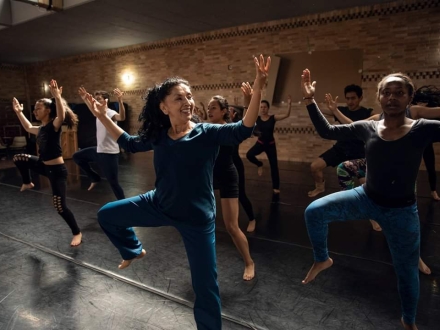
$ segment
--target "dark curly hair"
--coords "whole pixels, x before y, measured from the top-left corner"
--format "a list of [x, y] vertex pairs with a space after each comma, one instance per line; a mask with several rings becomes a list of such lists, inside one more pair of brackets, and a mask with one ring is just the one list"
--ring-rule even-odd
[[139, 121], [142, 122], [141, 126], [138, 132], [139, 136], [142, 140], [157, 142], [160, 137], [160, 134], [162, 130], [170, 128], [171, 124], [169, 116], [165, 115], [160, 108], [160, 104], [175, 86], [183, 84], [190, 87], [189, 82], [188, 81], [178, 77], [173, 77], [167, 79], [161, 84], [149, 89], [145, 97], [146, 102], [139, 116]]
[[[74, 126], [78, 124], [78, 118], [76, 114], [71, 110], [66, 101], [63, 97], [62, 100], [63, 106], [65, 110], [65, 118], [64, 122], [67, 123], [68, 128], [72, 128]], [[37, 101], [38, 103], [42, 103], [45, 107], [45, 108], [50, 109], [50, 113], [49, 116], [51, 119], [55, 119], [57, 117], [57, 113], [56, 102], [54, 98], [51, 99], [47, 98], [42, 98]]]
[[428, 107], [440, 107], [440, 89], [433, 85], [427, 85], [419, 88], [415, 91], [414, 96], [411, 104], [426, 103], [427, 108]]

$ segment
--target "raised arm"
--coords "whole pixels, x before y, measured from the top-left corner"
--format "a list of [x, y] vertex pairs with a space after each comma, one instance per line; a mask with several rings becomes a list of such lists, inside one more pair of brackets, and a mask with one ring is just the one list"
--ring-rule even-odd
[[136, 136], [131, 136], [123, 130], [110, 118], [106, 115], [107, 109], [107, 99], [102, 104], [97, 101], [91, 94], [87, 94], [87, 99], [92, 106], [90, 109], [91, 111], [98, 120], [100, 120], [103, 125], [112, 138], [125, 150], [132, 153], [143, 151], [148, 151], [153, 149], [151, 142], [145, 142], [141, 140]]
[[64, 103], [61, 96], [62, 92], [62, 87], [58, 87], [56, 80], [52, 79], [49, 85], [49, 89], [52, 96], [55, 100], [56, 104], [56, 117], [53, 122], [53, 124], [54, 128], [58, 130], [62, 125], [65, 119], [66, 111], [64, 107]]
[[[325, 96], [325, 102], [329, 110], [331, 111], [332, 115], [336, 117], [341, 124], [350, 124], [354, 122], [351, 119], [347, 117], [339, 110], [337, 106], [337, 102], [338, 96], [333, 100], [332, 95], [328, 93]], [[375, 114], [364, 120], [372, 120], [376, 121], [380, 120], [380, 114]]]
[[91, 111], [94, 114], [92, 110], [93, 106], [90, 102], [87, 97], [88, 93], [84, 87], [82, 86], [78, 88], [78, 93], [81, 98], [83, 101]]
[[291, 97], [292, 96], [288, 95], [288, 100], [287, 102], [288, 106], [287, 113], [283, 114], [279, 114], [274, 116], [275, 121], [277, 121], [285, 119], [289, 117], [291, 112], [291, 105], [292, 107]]
[[259, 59], [256, 57], [254, 57], [254, 61], [256, 70], [256, 76], [253, 87], [253, 92], [250, 103], [248, 109], [244, 115], [243, 120], [243, 124], [247, 127], [254, 127], [256, 121], [258, 116], [260, 105], [262, 89], [263, 89], [267, 80], [271, 60], [268, 56], [265, 62], [263, 55], [260, 55]]
[[440, 107], [426, 107], [424, 106], [414, 105], [410, 107], [410, 109], [411, 117], [414, 119], [418, 119], [422, 118], [429, 119], [435, 119], [440, 118]]
[[12, 106], [15, 113], [16, 113], [19, 120], [26, 132], [36, 135], [38, 134], [39, 127], [37, 126], [33, 126], [26, 117], [23, 113], [23, 104], [20, 104], [18, 100], [14, 97], [12, 102]]
[[311, 82], [311, 77], [309, 69], [304, 69], [302, 76], [301, 86], [304, 100], [308, 110], [311, 119], [318, 133], [322, 138], [332, 140], [358, 138], [355, 131], [355, 127], [353, 124], [347, 125], [330, 125], [326, 118], [324, 116], [319, 109], [314, 99], [316, 82], [315, 81]]
[[117, 87], [113, 92], [117, 97], [119, 105], [119, 113], [114, 115], [113, 119], [117, 121], [124, 121], [126, 117], [125, 106], [124, 108], [123, 99], [124, 92], [120, 91]]

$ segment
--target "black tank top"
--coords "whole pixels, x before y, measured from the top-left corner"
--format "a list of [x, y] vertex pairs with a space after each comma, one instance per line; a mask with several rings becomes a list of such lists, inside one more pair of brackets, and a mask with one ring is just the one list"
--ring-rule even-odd
[[273, 131], [274, 133], [275, 123], [276, 123], [274, 115], [271, 115], [268, 120], [264, 121], [262, 120], [260, 116], [258, 116], [256, 123], [256, 128], [259, 132], [259, 136], [258, 140], [263, 143], [266, 144], [272, 143], [274, 140]]
[[37, 137], [37, 144], [39, 148], [39, 156], [42, 161], [48, 161], [62, 156], [62, 150], [60, 144], [61, 126], [56, 132], [52, 121], [43, 126], [40, 126], [39, 131]]
[[235, 166], [234, 165], [232, 156], [234, 150], [234, 146], [220, 146], [218, 156], [217, 156], [213, 172], [214, 173], [214, 177], [221, 177], [223, 173], [230, 170], [234, 170]]

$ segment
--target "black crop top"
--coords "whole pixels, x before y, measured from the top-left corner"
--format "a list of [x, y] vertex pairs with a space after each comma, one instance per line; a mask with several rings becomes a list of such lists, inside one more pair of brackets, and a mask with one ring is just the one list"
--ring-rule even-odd
[[275, 115], [271, 115], [268, 120], [264, 121], [262, 120], [260, 116], [259, 115], [256, 121], [256, 129], [259, 133], [259, 135], [258, 140], [264, 143], [270, 143], [274, 141], [274, 137], [273, 135], [276, 121], [275, 119]]
[[440, 142], [440, 121], [420, 119], [415, 121], [407, 134], [397, 140], [387, 141], [381, 138], [378, 133], [379, 121], [360, 121], [345, 125], [330, 125], [314, 103], [307, 106], [311, 120], [320, 136], [329, 140], [357, 138], [365, 142], [365, 150], [368, 167], [367, 178], [364, 188], [366, 193], [376, 204], [386, 207], [403, 207], [411, 205], [416, 201], [414, 194], [417, 175], [425, 147], [431, 142]]
[[226, 145], [221, 145], [219, 149], [219, 152], [215, 162], [214, 171], [213, 169], [214, 177], [219, 178], [221, 178], [223, 173], [224, 173], [230, 170], [233, 170], [235, 166], [234, 167], [233, 158], [234, 146]]
[[61, 127], [56, 132], [52, 121], [43, 126], [39, 126], [39, 131], [37, 137], [37, 142], [39, 149], [39, 158], [43, 161], [48, 161], [62, 156], [62, 151], [60, 143]]

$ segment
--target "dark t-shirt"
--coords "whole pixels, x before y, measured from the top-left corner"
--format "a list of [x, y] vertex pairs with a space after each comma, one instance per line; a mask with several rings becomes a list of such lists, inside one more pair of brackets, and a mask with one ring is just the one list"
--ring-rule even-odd
[[383, 140], [378, 134], [379, 121], [361, 121], [346, 125], [330, 125], [314, 103], [307, 106], [310, 117], [316, 129], [321, 137], [332, 140], [358, 138], [365, 143], [366, 156], [368, 167], [366, 182], [364, 186], [366, 194], [377, 204], [386, 207], [405, 207], [415, 203], [415, 184], [424, 149], [429, 143], [440, 142], [440, 122], [422, 119], [416, 120], [408, 133], [399, 139], [392, 141]]
[[268, 118], [268, 120], [263, 121], [259, 115], [256, 121], [256, 129], [259, 133], [259, 135], [258, 140], [264, 143], [264, 144], [268, 144], [274, 141], [274, 135], [273, 135], [276, 122], [275, 117], [276, 116], [272, 115]]
[[[364, 143], [357, 139], [345, 140], [339, 141], [333, 146], [339, 150], [347, 155], [350, 155], [351, 159], [361, 158], [365, 157]], [[355, 111], [350, 111], [348, 107], [338, 107], [339, 111], [345, 116], [354, 121], [364, 120], [370, 117], [373, 109], [369, 108], [368, 109], [363, 107]], [[339, 122], [336, 116], [334, 120]]]
[[46, 161], [54, 159], [62, 156], [62, 151], [60, 143], [61, 127], [56, 132], [52, 121], [43, 126], [40, 126], [37, 137], [37, 142], [39, 149], [39, 156], [41, 160]]

